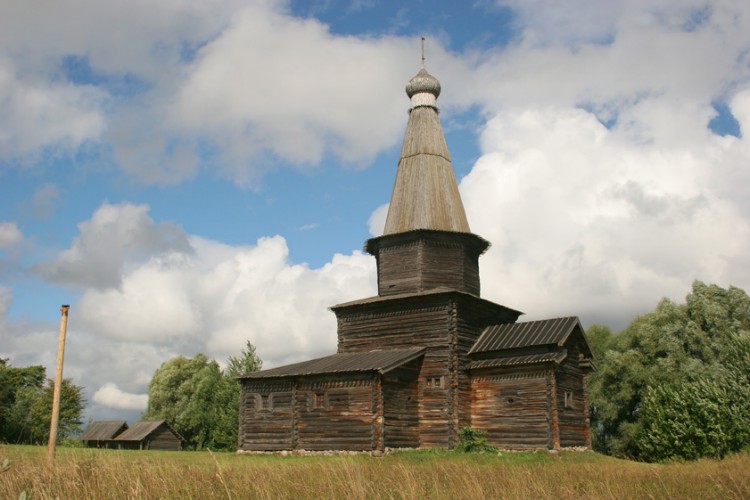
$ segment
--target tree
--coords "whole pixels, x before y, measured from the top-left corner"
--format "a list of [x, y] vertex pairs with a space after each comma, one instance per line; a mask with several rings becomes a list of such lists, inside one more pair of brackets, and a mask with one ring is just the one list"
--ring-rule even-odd
[[7, 359], [0, 358], [0, 441], [15, 442], [15, 422], [9, 419], [16, 403], [18, 393], [27, 387], [42, 387], [45, 379], [45, 368], [42, 366], [33, 366], [21, 368], [11, 367]]
[[693, 459], [705, 456], [721, 458], [731, 453], [750, 447], [750, 428], [747, 424], [750, 420], [750, 337], [732, 339], [726, 349], [728, 353], [721, 366], [717, 366], [713, 373], [684, 384], [666, 384], [647, 388], [641, 410], [642, 431], [638, 437], [637, 443], [641, 458], [649, 460], [662, 460], [673, 457]]
[[227, 367], [224, 372], [226, 376], [233, 378], [257, 371], [262, 368], [262, 361], [258, 355], [257, 355], [255, 347], [248, 339], [240, 357], [230, 356], [227, 361]]
[[147, 410], [142, 417], [146, 419], [165, 419], [186, 441], [188, 447], [192, 449], [235, 449], [237, 441], [239, 403], [239, 387], [234, 374], [244, 374], [262, 364], [255, 351], [254, 346], [248, 342], [240, 357], [229, 357], [227, 371], [222, 372], [217, 362], [209, 359], [203, 354], [197, 354], [194, 358], [176, 357], [165, 362], [156, 371], [149, 386], [149, 398]]
[[[0, 441], [15, 443], [38, 444], [46, 442], [49, 436], [54, 383], [51, 379], [45, 385], [45, 369], [41, 366], [34, 366], [18, 368], [11, 367], [6, 360], [0, 360]], [[70, 437], [81, 431], [82, 413], [86, 403], [83, 397], [83, 388], [72, 383], [71, 379], [64, 379], [61, 388], [60, 415], [58, 432], [61, 437]]]
[[[731, 442], [744, 446], [749, 444], [743, 436], [747, 434], [737, 415], [749, 415], [750, 399], [736, 381], [747, 380], [750, 364], [743, 361], [747, 356], [746, 345], [750, 336], [750, 299], [744, 291], [735, 287], [724, 288], [695, 281], [684, 305], [663, 299], [654, 311], [637, 318], [623, 331], [607, 341], [608, 350], [597, 360], [599, 370], [591, 376], [591, 396], [596, 448], [601, 451], [648, 460], [659, 460], [672, 456], [691, 458], [702, 456], [719, 456], [735, 450], [737, 446], [721, 444]], [[668, 446], [664, 443], [677, 441], [681, 443]]]

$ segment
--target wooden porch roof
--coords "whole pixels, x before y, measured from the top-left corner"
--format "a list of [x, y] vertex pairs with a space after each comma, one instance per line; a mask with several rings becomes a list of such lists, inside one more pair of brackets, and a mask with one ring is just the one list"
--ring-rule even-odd
[[[499, 351], [535, 346], [548, 345], [556, 345], [560, 347], [565, 343], [570, 335], [578, 328], [583, 333], [583, 329], [577, 316], [507, 324], [493, 325], [486, 328], [469, 352], [471, 354]], [[586, 344], [589, 356], [591, 354], [590, 347]]]

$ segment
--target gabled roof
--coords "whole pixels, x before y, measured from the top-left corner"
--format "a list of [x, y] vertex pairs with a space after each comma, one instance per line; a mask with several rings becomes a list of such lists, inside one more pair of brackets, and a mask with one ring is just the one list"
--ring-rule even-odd
[[96, 421], [91, 423], [78, 439], [88, 441], [102, 441], [111, 440], [129, 427], [125, 421]]
[[241, 379], [252, 379], [338, 373], [365, 372], [375, 371], [385, 373], [421, 356], [426, 349], [419, 347], [412, 348], [381, 350], [352, 353], [339, 353], [329, 356], [252, 373], [239, 377]]
[[166, 422], [165, 420], [157, 420], [153, 421], [140, 421], [135, 423], [127, 430], [115, 438], [116, 441], [141, 441], [147, 437], [162, 425], [166, 425], [178, 438], [182, 439]]
[[[577, 316], [552, 319], [495, 325], [487, 327], [469, 352], [471, 354], [499, 351], [527, 347], [546, 345], [555, 345], [561, 348], [572, 333], [578, 328], [583, 333], [583, 329]], [[590, 356], [591, 352], [586, 343], [586, 348]]]
[[511, 366], [530, 365], [551, 362], [558, 364], [562, 362], [567, 356], [567, 350], [563, 349], [561, 351], [520, 356], [511, 356], [471, 361], [467, 366], [468, 369], [494, 368], [499, 367]]

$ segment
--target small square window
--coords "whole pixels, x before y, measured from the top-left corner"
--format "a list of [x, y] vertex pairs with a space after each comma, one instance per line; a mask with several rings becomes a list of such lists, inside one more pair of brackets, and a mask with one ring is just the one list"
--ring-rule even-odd
[[425, 389], [438, 389], [444, 387], [444, 376], [434, 376], [432, 377], [426, 377], [425, 382]]
[[271, 411], [273, 407], [273, 397], [274, 396], [270, 395], [254, 394], [255, 409], [257, 412], [264, 411]]
[[313, 404], [313, 408], [316, 409], [321, 409], [325, 408], [326, 404], [325, 397], [325, 393], [323, 392], [315, 392], [312, 396]]

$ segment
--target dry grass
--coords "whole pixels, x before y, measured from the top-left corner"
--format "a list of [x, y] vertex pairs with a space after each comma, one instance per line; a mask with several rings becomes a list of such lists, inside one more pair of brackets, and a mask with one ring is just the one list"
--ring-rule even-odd
[[464, 455], [447, 452], [403, 452], [380, 458], [361, 456], [306, 457], [242, 456], [225, 453], [116, 451], [59, 448], [56, 463], [48, 468], [44, 447], [0, 446], [0, 465], [7, 457], [11, 465], [0, 473], [0, 498], [17, 498], [24, 490], [31, 499], [64, 498], [275, 498], [576, 498], [700, 498], [733, 499], [750, 498], [750, 454], [741, 454], [721, 461], [703, 460], [695, 462], [652, 465], [619, 460], [587, 452], [541, 453], [504, 453], [500, 455]]

